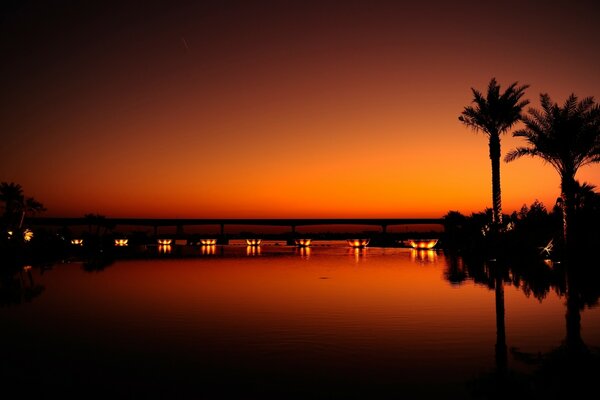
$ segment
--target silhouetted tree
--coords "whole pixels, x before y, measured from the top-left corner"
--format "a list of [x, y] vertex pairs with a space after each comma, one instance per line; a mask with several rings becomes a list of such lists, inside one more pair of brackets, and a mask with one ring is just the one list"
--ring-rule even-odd
[[571, 94], [562, 107], [552, 102], [548, 94], [540, 94], [541, 110], [530, 108], [527, 116], [523, 117], [525, 128], [512, 133], [516, 137], [524, 137], [529, 147], [518, 147], [507, 154], [505, 160], [510, 162], [525, 155], [535, 157], [539, 157], [553, 166], [559, 174], [561, 179], [561, 193], [563, 217], [563, 238], [566, 244], [571, 235], [572, 221], [575, 209], [575, 199], [576, 187], [575, 174], [580, 167], [588, 164], [600, 162], [600, 108], [591, 96], [579, 101], [576, 95]]
[[42, 203], [39, 202], [31, 197], [26, 198], [21, 206], [21, 214], [19, 226], [19, 229], [22, 228], [23, 223], [26, 215], [32, 215], [46, 210]]
[[500, 157], [501, 153], [500, 140], [500, 135], [511, 129], [521, 118], [522, 110], [530, 101], [521, 99], [529, 85], [517, 86], [518, 82], [512, 83], [501, 95], [499, 86], [495, 78], [492, 78], [488, 86], [486, 96], [472, 87], [474, 105], [465, 107], [459, 119], [462, 123], [476, 131], [485, 133], [489, 139], [489, 154], [491, 161], [492, 173], [493, 225], [497, 230], [502, 221], [500, 174]]
[[23, 190], [21, 185], [13, 183], [2, 182], [0, 185], [0, 199], [4, 204], [4, 211], [3, 216], [7, 224], [13, 222], [19, 208], [19, 206], [23, 200]]
[[0, 185], [0, 199], [4, 204], [4, 216], [5, 220], [8, 225], [17, 225], [19, 229], [22, 227], [25, 216], [39, 212], [45, 211], [43, 204], [31, 197], [25, 197], [21, 185], [13, 183], [2, 182]]

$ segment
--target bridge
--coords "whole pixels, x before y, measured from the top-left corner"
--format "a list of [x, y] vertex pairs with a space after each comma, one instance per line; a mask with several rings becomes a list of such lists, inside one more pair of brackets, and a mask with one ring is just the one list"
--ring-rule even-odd
[[381, 228], [381, 233], [386, 235], [388, 226], [403, 225], [440, 225], [444, 223], [444, 218], [295, 218], [270, 218], [265, 219], [249, 218], [228, 218], [224, 219], [212, 218], [129, 218], [88, 217], [32, 217], [27, 219], [28, 224], [36, 226], [56, 226], [61, 227], [99, 225], [112, 227], [123, 226], [133, 226], [150, 227], [154, 229], [154, 235], [158, 236], [158, 227], [176, 227], [177, 234], [184, 235], [184, 226], [201, 226], [212, 225], [220, 227], [220, 239], [226, 241], [225, 226], [267, 226], [290, 227], [292, 235], [296, 235], [296, 228], [303, 226], [349, 225], [359, 226], [376, 226]]

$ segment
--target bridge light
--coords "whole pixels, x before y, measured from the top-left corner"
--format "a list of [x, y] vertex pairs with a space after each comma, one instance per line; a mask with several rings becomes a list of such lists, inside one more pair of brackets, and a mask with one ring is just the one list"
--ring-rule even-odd
[[436, 245], [438, 241], [438, 239], [409, 239], [408, 241], [411, 247], [415, 249], [433, 249]]
[[354, 248], [358, 248], [365, 247], [369, 244], [370, 239], [348, 239], [347, 241], [348, 245]]
[[295, 239], [295, 244], [298, 246], [303, 247], [307, 247], [311, 245], [311, 243], [312, 239], [309, 239], [302, 238], [298, 239]]

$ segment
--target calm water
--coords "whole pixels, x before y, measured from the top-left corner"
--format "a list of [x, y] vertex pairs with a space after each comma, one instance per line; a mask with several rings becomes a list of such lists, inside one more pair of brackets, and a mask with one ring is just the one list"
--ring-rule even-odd
[[[22, 271], [13, 278], [20, 282], [20, 293], [5, 282], [0, 318], [3, 349], [1, 360], [3, 387], [17, 388], [29, 395], [57, 394], [86, 397], [181, 398], [459, 398], [483, 396], [491, 390], [499, 366], [495, 350], [497, 339], [497, 293], [492, 285], [471, 277], [461, 259], [452, 259], [440, 251], [419, 251], [397, 248], [350, 249], [341, 243], [320, 244], [304, 249], [270, 243], [254, 248], [239, 245], [161, 249], [160, 257], [119, 260], [102, 267], [74, 261]], [[517, 355], [544, 355], [560, 347], [566, 336], [566, 295], [551, 286], [536, 296], [533, 284], [519, 283], [509, 271], [504, 284], [505, 331], [510, 375], [527, 376], [537, 368]], [[593, 306], [581, 310], [581, 338], [588, 347], [600, 347], [600, 308]]]

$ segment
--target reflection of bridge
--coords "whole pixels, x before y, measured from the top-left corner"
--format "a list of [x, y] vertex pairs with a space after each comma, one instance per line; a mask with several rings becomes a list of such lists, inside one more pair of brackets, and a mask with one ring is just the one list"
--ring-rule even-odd
[[214, 225], [220, 227], [220, 236], [225, 238], [225, 226], [267, 226], [290, 227], [292, 234], [296, 234], [296, 228], [302, 226], [350, 225], [357, 226], [376, 226], [381, 227], [381, 233], [386, 234], [388, 226], [401, 225], [436, 225], [443, 224], [443, 218], [345, 218], [317, 218], [295, 219], [245, 219], [241, 218], [235, 219], [204, 219], [182, 218], [88, 218], [36, 217], [27, 219], [29, 224], [40, 226], [58, 226], [63, 227], [96, 225], [109, 226], [113, 228], [120, 226], [141, 226], [152, 227], [156, 237], [159, 227], [176, 227], [177, 233], [183, 235], [183, 226], [199, 226]]

